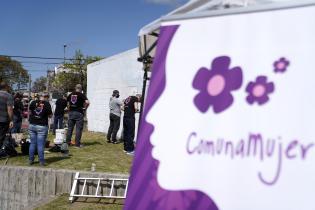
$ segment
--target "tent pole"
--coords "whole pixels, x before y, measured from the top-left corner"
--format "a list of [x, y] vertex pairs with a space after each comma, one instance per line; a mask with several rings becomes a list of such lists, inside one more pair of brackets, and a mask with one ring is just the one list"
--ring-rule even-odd
[[[145, 52], [143, 56], [139, 58], [138, 57], [138, 61], [143, 63], [144, 69], [143, 83], [142, 92], [141, 103], [139, 120], [138, 125], [138, 134], [139, 132], [139, 131], [143, 114], [144, 101], [146, 92], [147, 80], [149, 80], [148, 75], [148, 71], [150, 70], [152, 61], [152, 57], [148, 54], [156, 47], [157, 43], [157, 39], [147, 50], [146, 35], [144, 35], [144, 46]], [[158, 36], [158, 34], [151, 34], [154, 36]]]
[[146, 88], [148, 77], [148, 68], [146, 65], [144, 69], [143, 84], [142, 91], [141, 102], [140, 113], [138, 125], [138, 131], [139, 131], [142, 118], [143, 114], [144, 100], [146, 92]]
[[[143, 110], [144, 105], [144, 101], [146, 89], [146, 82], [147, 72], [147, 68], [144, 62], [143, 61], [142, 59], [140, 62], [142, 62], [144, 67], [143, 85], [142, 89], [141, 100], [140, 112], [138, 124], [138, 132], [139, 132], [141, 120], [142, 120]], [[143, 56], [140, 58], [143, 58], [147, 53], [146, 34], [145, 36], [144, 34], [144, 48], [145, 52]], [[139, 61], [139, 59], [137, 60]]]

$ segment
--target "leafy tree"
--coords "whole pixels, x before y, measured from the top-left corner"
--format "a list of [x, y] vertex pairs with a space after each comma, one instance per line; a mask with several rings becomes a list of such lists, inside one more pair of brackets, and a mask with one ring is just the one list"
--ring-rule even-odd
[[44, 76], [42, 76], [38, 78], [34, 81], [32, 88], [32, 91], [38, 93], [38, 92], [42, 92], [46, 90], [47, 86], [47, 78]]
[[0, 56], [0, 80], [3, 81], [7, 82], [9, 86], [13, 89], [18, 89], [26, 87], [28, 83], [29, 76], [27, 70], [25, 70], [20, 62], [7, 57]]
[[64, 66], [65, 72], [57, 74], [54, 80], [53, 84], [54, 88], [64, 92], [74, 91], [73, 90], [76, 84], [81, 84], [83, 87], [83, 91], [86, 92], [87, 86], [87, 65], [94, 62], [102, 59], [101, 57], [95, 56], [84, 56], [82, 52], [78, 49], [75, 53], [75, 55], [71, 61], [66, 63], [65, 64]]

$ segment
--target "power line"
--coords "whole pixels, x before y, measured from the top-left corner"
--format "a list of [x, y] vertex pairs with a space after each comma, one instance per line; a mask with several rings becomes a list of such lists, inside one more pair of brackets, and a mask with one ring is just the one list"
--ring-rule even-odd
[[46, 71], [44, 72], [48, 71], [44, 69], [29, 69], [31, 70], [26, 69], [26, 71], [31, 71], [33, 72], [38, 71], [36, 72], [42, 71]]
[[23, 64], [25, 63], [28, 64], [37, 64], [52, 65], [56, 65], [61, 64], [63, 63], [50, 63], [42, 62], [28, 61], [18, 61]]
[[[62, 60], [75, 61], [88, 60], [84, 58], [80, 59], [70, 58], [65, 58], [49, 57], [44, 57], [32, 56], [28, 56], [12, 55], [0, 55], [0, 57], [4, 57], [17, 58], [32, 59], [50, 60]], [[96, 59], [95, 61], [97, 61]]]
[[44, 57], [32, 56], [28, 56], [12, 55], [0, 55], [0, 56], [4, 57], [17, 58], [34, 59], [38, 59], [51, 60], [86, 60], [84, 59], [80, 59], [64, 58], [48, 57]]

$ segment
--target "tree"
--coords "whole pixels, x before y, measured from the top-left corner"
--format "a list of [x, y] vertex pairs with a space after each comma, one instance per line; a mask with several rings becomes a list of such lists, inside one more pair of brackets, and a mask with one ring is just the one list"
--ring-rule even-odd
[[45, 91], [47, 87], [47, 78], [43, 76], [42, 76], [38, 78], [34, 81], [32, 88], [32, 92], [36, 92], [36, 93]]
[[75, 55], [71, 61], [66, 63], [65, 64], [64, 66], [65, 72], [57, 74], [54, 80], [53, 84], [54, 88], [64, 92], [74, 91], [73, 90], [76, 84], [81, 84], [83, 87], [83, 91], [86, 92], [87, 88], [87, 65], [91, 63], [102, 59], [101, 57], [95, 56], [84, 56], [82, 52], [78, 49], [75, 53]]
[[0, 56], [0, 80], [3, 81], [7, 82], [8, 85], [13, 89], [18, 89], [26, 87], [28, 83], [29, 76], [27, 70], [25, 70], [20, 62], [12, 59], [8, 57]]

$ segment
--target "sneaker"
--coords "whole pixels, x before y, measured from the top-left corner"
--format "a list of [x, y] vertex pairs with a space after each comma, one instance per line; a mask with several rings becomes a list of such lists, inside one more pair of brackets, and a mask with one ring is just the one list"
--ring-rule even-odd
[[29, 161], [28, 164], [30, 166], [34, 164], [34, 161]]
[[75, 145], [75, 148], [83, 148], [85, 146], [82, 144], [78, 145], [80, 146]]
[[45, 167], [46, 165], [46, 164], [41, 162], [40, 164], [39, 162], [40, 167]]
[[116, 141], [111, 142], [114, 144], [120, 144]]
[[134, 153], [134, 151], [129, 151], [131, 152], [126, 152], [127, 155], [134, 156], [135, 151]]

